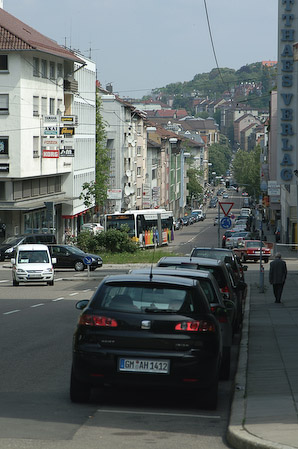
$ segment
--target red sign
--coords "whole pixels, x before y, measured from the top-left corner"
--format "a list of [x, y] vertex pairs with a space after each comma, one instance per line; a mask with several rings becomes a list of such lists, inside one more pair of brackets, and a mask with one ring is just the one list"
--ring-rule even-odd
[[234, 204], [233, 202], [219, 202], [219, 204], [225, 216], [227, 216], [232, 208]]
[[59, 149], [50, 149], [46, 150], [43, 150], [42, 155], [43, 158], [59, 158]]

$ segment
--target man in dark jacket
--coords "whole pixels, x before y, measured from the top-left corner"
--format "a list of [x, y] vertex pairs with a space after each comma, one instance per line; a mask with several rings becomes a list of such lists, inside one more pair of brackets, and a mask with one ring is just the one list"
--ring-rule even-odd
[[281, 302], [281, 297], [284, 285], [287, 275], [287, 268], [286, 263], [285, 261], [281, 259], [281, 255], [280, 253], [276, 253], [275, 260], [274, 260], [270, 263], [269, 276], [269, 281], [273, 286], [273, 290], [276, 304]]

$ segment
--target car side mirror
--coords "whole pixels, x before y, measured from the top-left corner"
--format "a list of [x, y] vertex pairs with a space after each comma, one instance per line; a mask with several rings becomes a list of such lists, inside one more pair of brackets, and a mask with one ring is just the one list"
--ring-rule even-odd
[[247, 265], [243, 265], [242, 267], [243, 271], [247, 271], [248, 270], [248, 266]]
[[15, 258], [11, 258], [11, 263], [13, 266], [16, 262]]
[[52, 264], [56, 264], [57, 263], [57, 259], [55, 257], [51, 259], [52, 263]]

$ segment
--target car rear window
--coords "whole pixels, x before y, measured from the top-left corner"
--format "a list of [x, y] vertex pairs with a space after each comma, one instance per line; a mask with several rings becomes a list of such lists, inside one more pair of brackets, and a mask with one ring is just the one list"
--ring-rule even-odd
[[166, 312], [179, 312], [184, 313], [199, 312], [200, 308], [199, 301], [195, 300], [190, 289], [176, 287], [174, 288], [156, 286], [132, 285], [106, 284], [98, 293], [92, 302], [92, 307], [106, 310], [117, 311], [141, 313]]

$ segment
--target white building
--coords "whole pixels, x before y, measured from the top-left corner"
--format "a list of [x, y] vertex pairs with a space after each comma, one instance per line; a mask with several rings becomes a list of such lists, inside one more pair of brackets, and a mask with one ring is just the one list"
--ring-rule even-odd
[[[55, 228], [58, 240], [63, 238], [65, 224], [71, 224], [73, 232], [78, 224], [74, 219], [85, 210], [82, 200], [78, 199], [83, 182], [94, 180], [95, 152], [95, 68], [93, 63], [60, 46], [0, 8], [0, 186], [0, 228], [6, 228], [6, 236], [29, 232], [45, 231]], [[67, 216], [68, 222], [63, 221], [62, 216]], [[60, 142], [61, 133], [66, 141]]]

